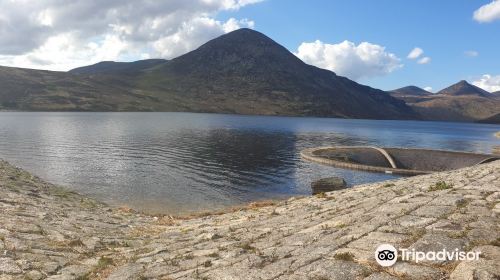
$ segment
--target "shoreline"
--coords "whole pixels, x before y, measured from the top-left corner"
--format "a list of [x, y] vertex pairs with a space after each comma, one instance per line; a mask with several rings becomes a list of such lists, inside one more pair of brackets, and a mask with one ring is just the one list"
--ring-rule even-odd
[[[479, 273], [484, 276], [500, 277], [500, 195], [500, 161], [462, 169], [368, 184], [315, 196], [257, 203], [229, 210], [203, 213], [191, 217], [153, 216], [125, 209], [114, 208], [79, 194], [46, 182], [31, 174], [4, 161], [0, 161], [0, 270], [0, 279], [261, 279], [336, 279], [341, 275], [345, 278], [392, 279], [423, 279], [447, 277], [451, 279], [467, 279]], [[374, 248], [380, 243], [389, 243], [398, 247], [425, 250], [449, 249], [480, 250], [482, 258], [478, 262], [452, 261], [443, 263], [398, 261], [394, 266], [386, 268], [377, 265], [374, 259]]]

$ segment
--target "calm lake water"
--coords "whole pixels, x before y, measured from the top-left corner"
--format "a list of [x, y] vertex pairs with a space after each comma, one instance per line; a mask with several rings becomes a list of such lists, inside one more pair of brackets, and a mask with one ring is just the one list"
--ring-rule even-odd
[[345, 170], [302, 161], [298, 154], [304, 148], [327, 145], [367, 145], [434, 148], [489, 153], [492, 147], [500, 144], [493, 135], [500, 127], [496, 125], [432, 122], [355, 120], [319, 118], [301, 118], [179, 113], [50, 113], [0, 112], [0, 157], [33, 173], [53, 183], [64, 185], [72, 189], [116, 206], [126, 205], [143, 211], [177, 213], [220, 208], [256, 200], [310, 194], [310, 184], [313, 180], [329, 176], [341, 176], [351, 185], [396, 178], [392, 175]]

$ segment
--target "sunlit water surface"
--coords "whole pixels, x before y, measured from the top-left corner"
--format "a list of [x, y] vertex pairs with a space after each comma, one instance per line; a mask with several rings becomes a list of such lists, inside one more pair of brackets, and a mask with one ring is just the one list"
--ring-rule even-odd
[[304, 148], [328, 145], [369, 145], [399, 147], [419, 147], [490, 153], [492, 147], [500, 144], [493, 135], [500, 127], [495, 125], [435, 122], [357, 120], [319, 118], [302, 118], [180, 113], [41, 113], [1, 112], [0, 117], [0, 157], [33, 173], [53, 183], [64, 185], [79, 192], [116, 206], [124, 205], [147, 212], [181, 213], [220, 208], [251, 201], [310, 194], [310, 181], [329, 176], [341, 176], [351, 185], [396, 178], [392, 175], [346, 170], [306, 162], [300, 159], [299, 152]]

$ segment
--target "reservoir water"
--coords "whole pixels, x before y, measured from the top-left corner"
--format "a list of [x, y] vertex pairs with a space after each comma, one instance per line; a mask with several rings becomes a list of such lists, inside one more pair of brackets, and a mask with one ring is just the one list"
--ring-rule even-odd
[[493, 146], [499, 146], [500, 141], [492, 135], [500, 129], [499, 125], [435, 122], [365, 120], [253, 116], [183, 113], [94, 113], [0, 112], [0, 157], [53, 183], [62, 185], [115, 206], [126, 206], [147, 212], [182, 213], [222, 208], [257, 200], [289, 197], [293, 195], [309, 195], [311, 181], [328, 176], [342, 176], [349, 185], [354, 185], [396, 178], [394, 175], [345, 170], [303, 161], [299, 158], [299, 152], [305, 148], [330, 145], [369, 145], [399, 147], [416, 147], [490, 153]]

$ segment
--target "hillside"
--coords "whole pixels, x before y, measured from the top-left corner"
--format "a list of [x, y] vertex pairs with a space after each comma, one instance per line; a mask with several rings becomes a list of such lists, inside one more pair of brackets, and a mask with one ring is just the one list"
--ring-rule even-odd
[[77, 76], [62, 72], [35, 70], [0, 66], [0, 110], [46, 111], [99, 111], [148, 110], [156, 100], [147, 97], [136, 92], [123, 80], [116, 78], [109, 78], [105, 81], [93, 80], [87, 77]]
[[125, 62], [103, 61], [92, 65], [80, 67], [70, 70], [69, 73], [78, 74], [119, 74], [136, 73], [150, 68], [163, 63], [167, 62], [167, 60], [161, 59], [149, 59], [145, 60], [141, 60], [133, 62]]
[[67, 73], [1, 67], [0, 72], [0, 83], [8, 85], [0, 88], [0, 101], [3, 109], [16, 110], [132, 111], [177, 111], [277, 115], [318, 116], [383, 119], [415, 119], [419, 116], [402, 101], [394, 98], [382, 91], [361, 85], [332, 72], [307, 65], [283, 47], [261, 33], [248, 29], [239, 29], [208, 42], [198, 49], [170, 61], [158, 60], [149, 60], [130, 63], [104, 62], [71, 70]]

